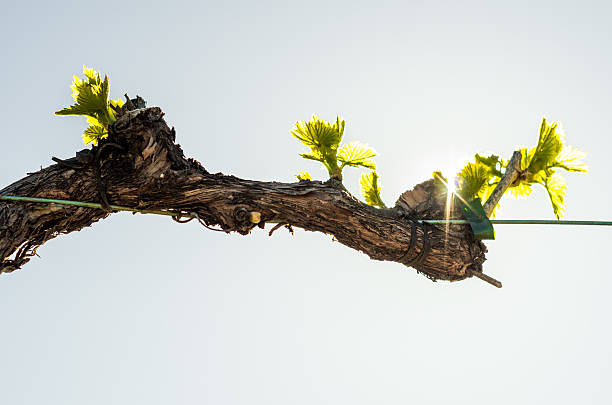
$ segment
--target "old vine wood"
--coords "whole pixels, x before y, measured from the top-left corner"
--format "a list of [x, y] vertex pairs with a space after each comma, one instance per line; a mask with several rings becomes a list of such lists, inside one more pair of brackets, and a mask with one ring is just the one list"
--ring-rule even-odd
[[[482, 265], [485, 260], [486, 246], [474, 238], [469, 225], [420, 224], [415, 219], [439, 219], [445, 217], [446, 196], [432, 180], [427, 180], [403, 194], [393, 208], [377, 209], [362, 203], [348, 192], [338, 180], [286, 183], [249, 180], [222, 174], [211, 174], [196, 160], [185, 157], [181, 148], [175, 142], [176, 132], [166, 124], [162, 110], [158, 106], [131, 111], [111, 125], [108, 138], [94, 148], [98, 158], [77, 168], [64, 164], [54, 164], [17, 181], [1, 190], [0, 194], [91, 202], [100, 202], [101, 192], [111, 204], [145, 209], [164, 210], [180, 213], [193, 213], [209, 226], [246, 235], [270, 222], [333, 235], [340, 243], [366, 254], [374, 260], [391, 261], [412, 267], [433, 280], [461, 280], [475, 275], [483, 279]], [[107, 217], [112, 211], [64, 205], [0, 201], [0, 273], [7, 273], [19, 269], [35, 255], [37, 248], [54, 237], [79, 230]], [[462, 218], [458, 209], [453, 207], [449, 218]]]

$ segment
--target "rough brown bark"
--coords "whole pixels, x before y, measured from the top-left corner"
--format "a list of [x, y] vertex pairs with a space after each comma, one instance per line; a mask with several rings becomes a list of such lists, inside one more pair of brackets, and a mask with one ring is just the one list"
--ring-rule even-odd
[[[109, 138], [101, 143], [99, 148], [99, 171], [109, 202], [115, 205], [196, 214], [209, 226], [246, 235], [255, 227], [274, 222], [333, 235], [342, 244], [365, 253], [373, 259], [398, 262], [411, 266], [432, 279], [461, 280], [481, 272], [486, 247], [474, 237], [468, 225], [421, 225], [410, 219], [439, 219], [445, 216], [446, 197], [432, 179], [403, 194], [393, 209], [376, 209], [358, 201], [337, 181], [303, 181], [295, 183], [263, 182], [243, 179], [221, 174], [210, 174], [196, 161], [185, 157], [179, 145], [175, 144], [175, 132], [166, 125], [160, 108], [153, 107], [130, 112], [111, 126]], [[80, 230], [109, 215], [105, 210], [50, 204], [0, 201], [0, 272], [10, 272], [24, 266], [44, 242], [61, 234]], [[0, 194], [92, 202], [99, 202], [97, 164], [92, 162], [81, 169], [70, 168], [60, 163], [31, 174], [1, 190]], [[458, 218], [458, 210], [452, 209], [449, 216]], [[105, 148], [103, 144], [112, 143], [122, 146]]]

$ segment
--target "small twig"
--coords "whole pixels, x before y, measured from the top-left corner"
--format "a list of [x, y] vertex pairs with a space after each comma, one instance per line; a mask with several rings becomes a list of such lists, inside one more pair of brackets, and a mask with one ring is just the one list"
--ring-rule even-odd
[[126, 101], [124, 104], [125, 105], [127, 110], [135, 110], [136, 108], [127, 93], [124, 94]]
[[[26, 172], [26, 175], [29, 175], [27, 176], [37, 174], [37, 172]], [[44, 170], [43, 169], [41, 165], [40, 167], [40, 171]]]
[[190, 214], [191, 216], [196, 218], [199, 223], [206, 228], [213, 231], [221, 232], [225, 232], [228, 233], [223, 229], [217, 229], [210, 226], [206, 224], [204, 220], [195, 212], [190, 212]]
[[78, 162], [72, 162], [69, 160], [60, 159], [54, 156], [50, 159], [57, 163], [63, 166], [74, 169], [83, 169], [86, 165], [86, 164]]
[[486, 202], [483, 207], [487, 218], [489, 217], [498, 203], [504, 193], [515, 181], [519, 175], [521, 170], [521, 163], [522, 155], [520, 151], [515, 151], [513, 154], [511, 159], [508, 164], [505, 172], [500, 181]]
[[187, 219], [181, 219], [183, 218], [182, 213], [179, 213], [175, 216], [170, 217], [176, 222], [181, 223], [186, 223], [191, 221], [196, 217], [190, 216], [192, 217], [187, 217]]
[[476, 277], [498, 288], [502, 288], [502, 283], [499, 281], [483, 273], [475, 271], [472, 271], [471, 274]]
[[[219, 229], [213, 228], [206, 224], [202, 218], [195, 212], [190, 212], [187, 214], [183, 212], [178, 212], [171, 217], [175, 222], [182, 223], [187, 223], [195, 219], [203, 226], [210, 230], [214, 231], [223, 232], [227, 232], [223, 229]], [[188, 219], [181, 219], [186, 218]]]
[[281, 222], [277, 224], [270, 230], [269, 235], [270, 236], [272, 236], [273, 233], [281, 227], [285, 225], [287, 225], [287, 223], [283, 222]]

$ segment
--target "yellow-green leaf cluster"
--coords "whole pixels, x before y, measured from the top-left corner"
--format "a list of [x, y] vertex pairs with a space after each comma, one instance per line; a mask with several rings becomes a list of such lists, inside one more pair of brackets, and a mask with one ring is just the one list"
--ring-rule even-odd
[[296, 176], [296, 178], [300, 181], [304, 181], [308, 180], [308, 181], [312, 180], [312, 179], [311, 175], [307, 172], [299, 172]]
[[[300, 154], [303, 158], [320, 162], [326, 167], [331, 179], [342, 180], [342, 171], [346, 166], [366, 168], [372, 170], [376, 170], [376, 165], [373, 159], [377, 153], [369, 146], [356, 142], [351, 142], [340, 146], [345, 128], [345, 121], [338, 116], [333, 124], [313, 115], [310, 121], [298, 121], [290, 133], [310, 149], [310, 153]], [[378, 182], [378, 175], [374, 172], [362, 175], [361, 182], [362, 190], [367, 203], [372, 206], [385, 207], [380, 195], [380, 186]], [[312, 180], [308, 173], [301, 172], [296, 176], [299, 181]]]
[[366, 200], [366, 203], [369, 205], [381, 208], [387, 208], [382, 199], [380, 195], [381, 187], [378, 181], [378, 176], [376, 172], [371, 172], [362, 175], [360, 182], [363, 194]]
[[495, 155], [491, 155], [488, 157], [483, 157], [476, 153], [474, 162], [470, 162], [457, 174], [458, 188], [458, 193], [466, 200], [470, 200], [477, 197], [483, 200], [490, 194], [501, 177], [501, 163], [499, 157]]
[[124, 104], [120, 99], [116, 101], [109, 100], [109, 93], [110, 81], [106, 74], [102, 80], [101, 73], [85, 66], [83, 66], [84, 79], [74, 76], [71, 88], [75, 104], [55, 112], [56, 115], [85, 115], [90, 126], [86, 129], [83, 135], [84, 144], [92, 143], [97, 144], [99, 140], [108, 136], [108, 126], [117, 119], [116, 113], [112, 106], [118, 109]]
[[304, 158], [321, 162], [327, 169], [331, 177], [341, 179], [341, 172], [337, 162], [337, 150], [342, 138], [345, 124], [344, 120], [340, 121], [339, 116], [334, 124], [325, 121], [314, 115], [309, 122], [303, 121], [298, 121], [291, 134], [311, 149], [311, 153], [303, 154], [299, 155]]
[[310, 148], [310, 153], [300, 154], [303, 158], [321, 162], [326, 168], [331, 178], [342, 180], [342, 170], [347, 166], [368, 168], [374, 170], [377, 168], [373, 159], [376, 155], [375, 151], [366, 145], [361, 144], [357, 142], [351, 142], [340, 147], [345, 127], [345, 120], [340, 120], [339, 115], [333, 124], [313, 115], [310, 121], [298, 121], [295, 127], [290, 133], [305, 145]]
[[[525, 148], [520, 149], [522, 157], [519, 180], [509, 187], [510, 194], [516, 197], [528, 196], [532, 190], [532, 185], [539, 184], [545, 188], [549, 196], [554, 214], [559, 220], [565, 211], [565, 180], [557, 170], [561, 169], [572, 172], [586, 172], [587, 168], [582, 160], [586, 154], [565, 144], [565, 135], [559, 122], [548, 122], [544, 117], [540, 126], [540, 132], [537, 145], [531, 149]], [[467, 200], [478, 196], [484, 203], [500, 180], [509, 162], [494, 155], [483, 157], [477, 154], [474, 163], [470, 162], [457, 174], [459, 187], [458, 195]]]
[[524, 174], [524, 180], [510, 190], [514, 196], [523, 196], [530, 195], [532, 184], [541, 184], [546, 190], [550, 199], [554, 214], [558, 219], [562, 217], [565, 211], [565, 194], [566, 188], [564, 179], [557, 170], [561, 169], [572, 172], [587, 172], [587, 167], [582, 160], [586, 154], [565, 143], [565, 135], [560, 122], [549, 122], [543, 117], [540, 127], [538, 144], [530, 149], [522, 148], [521, 170]]

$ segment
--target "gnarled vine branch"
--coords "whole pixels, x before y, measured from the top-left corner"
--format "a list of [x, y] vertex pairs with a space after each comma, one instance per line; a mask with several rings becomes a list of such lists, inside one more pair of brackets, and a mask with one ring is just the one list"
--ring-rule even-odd
[[[175, 144], [175, 132], [166, 125], [161, 108], [153, 107], [129, 112], [109, 127], [109, 137], [98, 144], [94, 163], [86, 163], [79, 168], [63, 164], [56, 164], [31, 174], [1, 190], [0, 194], [92, 202], [99, 202], [102, 189], [110, 204], [154, 210], [193, 213], [208, 226], [245, 235], [268, 222], [282, 223], [307, 230], [332, 234], [342, 244], [365, 253], [373, 259], [398, 262], [413, 267], [431, 279], [462, 280], [482, 271], [486, 248], [482, 242], [475, 240], [469, 225], [423, 225], [414, 219], [438, 219], [444, 217], [446, 198], [432, 180], [417, 185], [414, 189], [403, 194], [394, 208], [377, 210], [357, 200], [337, 180], [288, 183], [254, 181], [221, 174], [211, 174], [197, 161], [185, 157], [179, 145]], [[80, 230], [110, 215], [106, 210], [61, 205], [0, 201], [0, 272], [11, 272], [26, 264], [44, 242], [61, 234]], [[453, 208], [450, 218], [460, 218], [459, 211]], [[116, 147], [104, 148], [105, 142], [112, 142]]]

